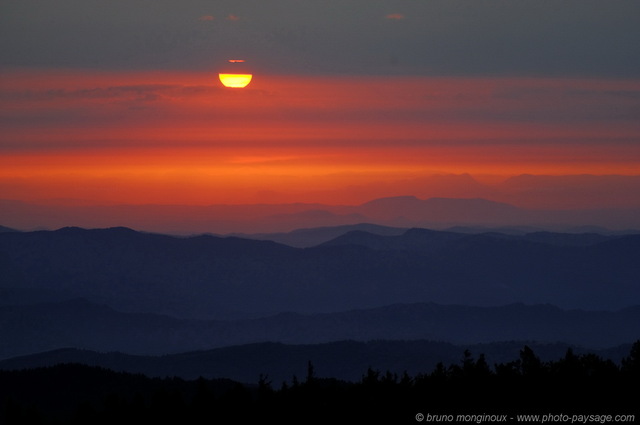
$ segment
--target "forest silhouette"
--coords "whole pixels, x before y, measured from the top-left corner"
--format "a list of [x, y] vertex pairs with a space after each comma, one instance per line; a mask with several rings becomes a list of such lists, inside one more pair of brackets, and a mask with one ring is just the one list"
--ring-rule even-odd
[[416, 423], [417, 413], [433, 415], [506, 415], [507, 420], [521, 414], [637, 415], [640, 377], [640, 340], [637, 340], [619, 364], [592, 354], [577, 355], [570, 349], [558, 360], [542, 361], [526, 344], [520, 351], [519, 357], [510, 362], [489, 365], [483, 353], [476, 357], [468, 349], [463, 352], [459, 363], [448, 365], [440, 363], [431, 371], [412, 376], [368, 369], [356, 383], [333, 378], [319, 377], [312, 362], [308, 363], [306, 376], [279, 383], [272, 382], [267, 374], [260, 375], [255, 383], [250, 384], [221, 379], [150, 378], [140, 374], [130, 374], [79, 364], [61, 364], [51, 367], [0, 372], [0, 424], [110, 424], [119, 423], [190, 424], [244, 424], [271, 421], [278, 423], [326, 423], [330, 421], [345, 423]]

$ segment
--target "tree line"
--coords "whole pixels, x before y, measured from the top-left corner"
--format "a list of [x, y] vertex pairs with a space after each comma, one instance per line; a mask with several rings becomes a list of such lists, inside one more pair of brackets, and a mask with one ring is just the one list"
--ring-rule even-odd
[[368, 368], [357, 383], [319, 376], [309, 361], [306, 376], [281, 383], [273, 383], [267, 374], [259, 376], [256, 383], [247, 384], [221, 379], [199, 379], [190, 381], [177, 378], [154, 378], [77, 364], [63, 364], [42, 368], [0, 372], [0, 423], [9, 425], [20, 424], [110, 424], [126, 422], [164, 424], [247, 424], [274, 421], [278, 423], [325, 423], [338, 421], [342, 423], [416, 423], [415, 415], [419, 412], [445, 415], [561, 413], [598, 414], [636, 414], [640, 404], [640, 340], [633, 344], [628, 355], [619, 364], [592, 354], [577, 355], [569, 348], [563, 358], [544, 362], [526, 345], [520, 350], [519, 357], [510, 362], [489, 365], [482, 353], [476, 357], [465, 349], [459, 363], [448, 365], [440, 363], [431, 371], [413, 376]]

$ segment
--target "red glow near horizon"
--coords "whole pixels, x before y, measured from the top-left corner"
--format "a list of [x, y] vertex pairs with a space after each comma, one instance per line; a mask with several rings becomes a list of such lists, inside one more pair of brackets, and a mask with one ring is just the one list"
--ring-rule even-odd
[[[80, 198], [106, 202], [211, 204], [216, 203], [289, 202], [359, 203], [378, 193], [384, 195], [408, 195], [406, 182], [433, 174], [464, 173], [505, 177], [521, 174], [639, 174], [640, 149], [637, 142], [640, 123], [622, 116], [612, 116], [611, 111], [638, 107], [637, 97], [622, 95], [640, 91], [640, 82], [634, 81], [397, 77], [317, 77], [263, 76], [244, 90], [230, 91], [213, 84], [211, 73], [111, 73], [68, 71], [35, 72], [25, 71], [3, 74], [0, 85], [3, 129], [0, 139], [0, 199]], [[368, 190], [377, 185], [381, 191]]]

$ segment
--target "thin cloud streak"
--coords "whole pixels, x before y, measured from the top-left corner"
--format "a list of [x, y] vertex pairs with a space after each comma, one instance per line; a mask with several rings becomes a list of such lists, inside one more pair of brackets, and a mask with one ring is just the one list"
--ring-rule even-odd
[[[212, 75], [172, 74], [141, 84], [121, 73], [103, 77], [101, 85], [89, 74], [85, 86], [66, 87], [63, 83], [50, 87], [30, 88], [28, 79], [22, 82], [19, 74], [5, 74], [6, 85], [0, 86], [0, 122], [5, 130], [0, 139], [0, 150], [15, 149], [18, 142], [24, 148], [37, 148], [39, 142], [51, 146], [51, 140], [129, 140], [138, 138], [143, 145], [164, 144], [175, 138], [176, 144], [203, 143], [221, 144], [228, 139], [238, 143], [259, 144], [262, 139], [283, 146], [312, 146], [316, 144], [331, 145], [333, 140], [351, 146], [381, 145], [391, 140], [397, 146], [428, 145], [442, 141], [476, 144], [488, 139], [501, 144], [543, 143], [547, 140], [572, 144], [598, 140], [634, 142], [640, 132], [640, 82], [628, 81], [545, 79], [475, 79], [417, 78], [398, 80], [394, 78], [298, 78], [270, 76], [258, 77], [254, 87], [237, 93], [227, 90], [212, 82]], [[120, 85], [111, 85], [113, 81], [122, 81]]]

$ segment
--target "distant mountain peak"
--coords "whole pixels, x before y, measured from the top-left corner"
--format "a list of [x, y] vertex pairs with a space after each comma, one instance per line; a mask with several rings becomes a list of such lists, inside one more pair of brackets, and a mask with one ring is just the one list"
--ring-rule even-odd
[[412, 202], [420, 202], [421, 200], [415, 196], [411, 195], [405, 195], [401, 196], [397, 196], [378, 198], [369, 201], [360, 205], [365, 206], [378, 204], [389, 203]]
[[429, 203], [437, 203], [460, 204], [487, 205], [498, 205], [516, 209], [513, 205], [503, 202], [496, 201], [483, 198], [461, 198], [439, 197], [432, 197], [425, 200], [424, 202]]
[[414, 204], [421, 203], [440, 203], [463, 204], [475, 204], [496, 205], [500, 205], [517, 208], [507, 203], [491, 200], [479, 197], [470, 198], [456, 197], [430, 197], [425, 199], [421, 199], [412, 195], [402, 196], [386, 197], [374, 199], [363, 204], [360, 206], [377, 205], [375, 204], [408, 203]]
[[66, 226], [58, 229], [53, 232], [60, 233], [64, 233], [83, 232], [88, 230], [86, 229], [81, 227], [73, 226]]

